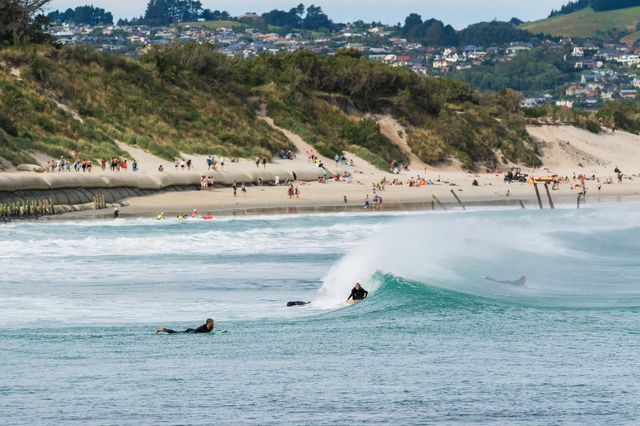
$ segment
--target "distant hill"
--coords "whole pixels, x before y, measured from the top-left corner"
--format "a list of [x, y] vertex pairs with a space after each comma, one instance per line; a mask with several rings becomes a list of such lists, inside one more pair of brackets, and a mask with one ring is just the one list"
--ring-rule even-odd
[[619, 40], [637, 32], [637, 27], [640, 22], [640, 7], [629, 8], [596, 13], [592, 8], [587, 8], [568, 14], [524, 24], [520, 27], [533, 33], [542, 33], [557, 36], [580, 38], [589, 38], [611, 40]]

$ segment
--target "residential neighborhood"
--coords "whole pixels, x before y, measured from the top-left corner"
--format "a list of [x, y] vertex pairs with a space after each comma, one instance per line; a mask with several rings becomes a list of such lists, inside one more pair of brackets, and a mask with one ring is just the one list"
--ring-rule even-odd
[[499, 46], [434, 47], [412, 42], [398, 36], [398, 27], [363, 23], [345, 25], [341, 30], [333, 32], [321, 32], [301, 31], [282, 34], [277, 31], [264, 31], [247, 24], [255, 14], [249, 13], [239, 17], [239, 21], [212, 21], [187, 23], [158, 27], [139, 25], [126, 25], [96, 26], [68, 24], [51, 26], [49, 32], [59, 44], [87, 44], [99, 50], [135, 57], [139, 57], [154, 45], [164, 45], [175, 42], [211, 43], [228, 56], [249, 58], [262, 54], [304, 49], [324, 55], [333, 55], [340, 49], [354, 49], [359, 51], [369, 60], [410, 69], [417, 73], [433, 76], [452, 76], [479, 66], [509, 61], [526, 51], [542, 48], [566, 52], [563, 59], [578, 74], [574, 81], [544, 93], [526, 93], [527, 97], [522, 104], [523, 108], [553, 104], [559, 106], [597, 108], [608, 99], [636, 99], [640, 82], [637, 67], [640, 63], [640, 49], [634, 49], [622, 44], [603, 44], [578, 42], [570, 39], [544, 40], [536, 46], [530, 43], [511, 43]]

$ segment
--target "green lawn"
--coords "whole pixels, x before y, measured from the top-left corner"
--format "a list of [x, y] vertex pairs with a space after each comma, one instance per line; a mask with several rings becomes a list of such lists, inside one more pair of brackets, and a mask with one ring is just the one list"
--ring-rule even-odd
[[594, 12], [590, 7], [568, 15], [559, 16], [524, 24], [520, 27], [534, 33], [543, 33], [558, 36], [562, 36], [584, 38], [607, 38], [618, 33], [632, 33], [636, 31], [636, 25], [640, 20], [640, 7], [636, 7], [605, 12]]

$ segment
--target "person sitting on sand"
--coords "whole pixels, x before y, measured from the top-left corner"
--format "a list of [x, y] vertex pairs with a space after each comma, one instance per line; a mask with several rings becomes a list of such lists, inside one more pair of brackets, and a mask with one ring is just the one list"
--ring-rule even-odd
[[368, 297], [368, 291], [367, 291], [363, 288], [362, 287], [360, 283], [356, 283], [354, 288], [353, 288], [349, 297], [347, 300], [348, 303], [351, 299], [355, 302], [357, 302], [363, 300]]
[[193, 329], [194, 328], [189, 328], [183, 331], [177, 331], [163, 327], [161, 327], [156, 330], [156, 334], [163, 333], [171, 334], [180, 333], [189, 333], [193, 334], [210, 333], [214, 329], [215, 325], [213, 319], [209, 318], [210, 319], [206, 319], [206, 323], [197, 328]]

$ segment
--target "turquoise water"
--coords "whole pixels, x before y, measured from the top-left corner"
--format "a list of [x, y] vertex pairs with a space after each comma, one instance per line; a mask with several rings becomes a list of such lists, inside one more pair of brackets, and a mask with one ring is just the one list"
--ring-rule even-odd
[[[222, 219], [212, 222], [158, 222], [144, 219], [88, 222], [15, 223], [0, 227], [0, 424], [361, 424], [368, 423], [415, 424], [636, 424], [640, 418], [640, 206], [621, 205], [605, 209], [538, 211], [479, 211], [466, 213], [290, 216]], [[154, 335], [156, 326], [187, 327], [198, 326], [209, 316], [230, 333], [209, 335]], [[371, 292], [368, 300], [352, 307], [342, 304], [357, 279]], [[488, 280], [515, 280], [526, 275], [527, 286], [517, 287]], [[308, 307], [285, 308], [289, 300], [313, 301]]]

